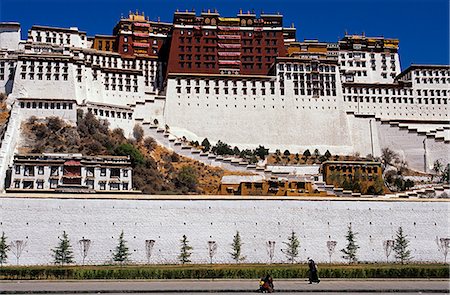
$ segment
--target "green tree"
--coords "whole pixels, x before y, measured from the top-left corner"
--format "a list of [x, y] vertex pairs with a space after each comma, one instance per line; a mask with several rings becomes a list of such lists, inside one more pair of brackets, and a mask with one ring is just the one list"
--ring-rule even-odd
[[318, 149], [315, 149], [314, 151], [314, 155], [315, 157], [319, 157], [321, 155]]
[[203, 148], [203, 152], [208, 152], [210, 150], [211, 146], [211, 145], [208, 139], [206, 137], [202, 142], [201, 144]]
[[408, 251], [409, 242], [407, 238], [407, 235], [404, 235], [402, 227], [399, 227], [397, 231], [393, 249], [395, 253], [395, 258], [400, 261], [401, 264], [403, 264], [411, 259], [411, 253], [409, 249]]
[[177, 175], [176, 179], [176, 183], [177, 187], [182, 188], [184, 187], [188, 189], [188, 191], [196, 191], [196, 190], [198, 184], [198, 180], [196, 171], [192, 166], [186, 165], [182, 167], [181, 168]]
[[239, 156], [241, 151], [239, 149], [236, 145], [233, 149], [233, 152], [235, 156]]
[[306, 149], [303, 153], [303, 156], [308, 157], [312, 156], [311, 155], [310, 151], [309, 150], [308, 148], [307, 151]]
[[124, 238], [124, 234], [123, 229], [119, 237], [119, 242], [115, 249], [115, 251], [113, 253], [113, 261], [118, 262], [121, 264], [128, 261], [130, 256], [129, 249], [126, 244], [127, 242]]
[[245, 260], [246, 257], [242, 255], [242, 246], [243, 244], [240, 236], [239, 231], [237, 231], [233, 238], [233, 241], [231, 245], [232, 249], [231, 255], [232, 259], [236, 261], [236, 263], [239, 263], [241, 261]]
[[360, 248], [356, 243], [356, 235], [359, 233], [353, 232], [351, 225], [349, 223], [348, 230], [346, 237], [347, 242], [347, 246], [340, 251], [344, 253], [342, 257], [345, 259], [347, 259], [349, 263], [357, 262], [357, 258], [356, 254], [358, 249]]
[[193, 250], [193, 247], [190, 246], [188, 241], [186, 235], [183, 235], [181, 241], [181, 245], [180, 254], [178, 257], [181, 263], [184, 264], [190, 262], [192, 261], [189, 259], [192, 254], [191, 250]]
[[283, 252], [286, 256], [287, 257], [289, 262], [293, 263], [295, 262], [295, 258], [298, 257], [299, 253], [300, 242], [295, 232], [293, 230], [288, 238], [288, 241], [282, 243], [286, 245], [286, 247], [283, 251]]
[[7, 245], [5, 233], [3, 232], [2, 231], [2, 235], [0, 238], [0, 266], [3, 266], [4, 263], [6, 263], [8, 257], [7, 253], [9, 250], [9, 245]]
[[269, 149], [267, 149], [263, 146], [259, 145], [259, 147], [255, 149], [255, 154], [262, 160], [266, 159], [265, 158], [269, 153]]
[[285, 154], [283, 155], [287, 157], [291, 155], [290, 154], [289, 150], [285, 150], [283, 154]]
[[329, 151], [330, 150], [327, 150], [324, 155], [326, 158], [327, 159], [331, 158], [332, 155], [331, 154]]
[[214, 154], [219, 155], [233, 155], [234, 153], [232, 148], [227, 144], [219, 140], [216, 145], [211, 148], [211, 150]]
[[144, 156], [141, 153], [138, 149], [131, 144], [127, 143], [119, 145], [115, 148], [115, 155], [120, 156], [130, 156], [130, 159], [133, 167], [144, 164], [145, 160]]
[[64, 230], [63, 233], [62, 238], [59, 238], [60, 241], [58, 245], [55, 249], [52, 249], [54, 259], [54, 263], [62, 265], [66, 264], [73, 263], [73, 251], [67, 234]]

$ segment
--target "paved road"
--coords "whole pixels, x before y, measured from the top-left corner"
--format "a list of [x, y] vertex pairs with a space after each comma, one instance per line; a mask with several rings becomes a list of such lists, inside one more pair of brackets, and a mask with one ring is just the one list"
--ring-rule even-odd
[[[96, 280], [94, 281], [0, 281], [0, 294], [15, 294], [44, 293], [59, 294], [92, 293], [138, 293], [142, 294], [147, 293], [155, 294], [160, 293], [223, 293], [243, 294], [254, 292], [258, 287], [258, 280], [160, 280], [106, 281]], [[355, 293], [413, 293], [450, 293], [450, 280], [354, 280], [322, 280], [320, 284], [309, 285], [304, 279], [298, 280], [274, 280], [276, 292], [291, 293], [302, 292], [315, 294], [327, 292], [334, 293], [350, 292]]]

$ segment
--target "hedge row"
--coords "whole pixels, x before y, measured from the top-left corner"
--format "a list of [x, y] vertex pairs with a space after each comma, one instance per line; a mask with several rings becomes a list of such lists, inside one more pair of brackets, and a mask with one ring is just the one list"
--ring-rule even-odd
[[[307, 278], [307, 267], [303, 265], [217, 265], [213, 266], [207, 265], [177, 266], [161, 265], [163, 266], [126, 266], [122, 267], [114, 266], [74, 266], [60, 267], [56, 266], [26, 267], [0, 267], [0, 280], [9, 279], [39, 280], [44, 279], [148, 279], [211, 279], [215, 278], [228, 279], [257, 279], [269, 273], [275, 278]], [[449, 265], [377, 265], [373, 265], [330, 265], [320, 266], [319, 273], [322, 278], [449, 278]]]

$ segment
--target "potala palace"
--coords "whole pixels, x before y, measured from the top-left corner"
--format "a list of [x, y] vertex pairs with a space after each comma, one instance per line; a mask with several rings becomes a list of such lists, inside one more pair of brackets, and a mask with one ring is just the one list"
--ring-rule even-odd
[[75, 124], [77, 109], [90, 111], [100, 118], [109, 120], [111, 128], [120, 127], [130, 136], [136, 122], [146, 129], [163, 129], [169, 137], [200, 141], [207, 137], [212, 143], [219, 140], [241, 148], [254, 148], [261, 145], [274, 149], [302, 152], [306, 149], [328, 150], [334, 154], [355, 154], [379, 156], [383, 147], [398, 152], [417, 171], [430, 171], [436, 159], [449, 164], [450, 146], [450, 122], [448, 105], [450, 94], [450, 65], [412, 65], [402, 71], [398, 53], [399, 40], [359, 35], [347, 35], [336, 43], [326, 43], [315, 40], [296, 41], [294, 27], [283, 27], [283, 15], [240, 12], [236, 17], [223, 17], [215, 10], [197, 14], [191, 11], [175, 12], [172, 23], [150, 21], [143, 14], [133, 13], [118, 22], [111, 36], [100, 35], [89, 37], [77, 28], [61, 28], [36, 25], [29, 29], [26, 41], [21, 39], [20, 23], [0, 23], [0, 91], [7, 94], [11, 115], [3, 135], [0, 153], [0, 175], [3, 180], [20, 140], [20, 123], [31, 116], [43, 117], [58, 116]]

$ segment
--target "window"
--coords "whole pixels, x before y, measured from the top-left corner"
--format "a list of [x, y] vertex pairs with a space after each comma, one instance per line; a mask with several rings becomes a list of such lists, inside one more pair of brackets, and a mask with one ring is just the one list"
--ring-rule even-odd
[[21, 166], [20, 165], [16, 165], [15, 168], [15, 174], [20, 174], [21, 168]]
[[57, 188], [58, 183], [58, 179], [50, 179], [50, 188], [53, 189]]
[[94, 167], [87, 167], [86, 170], [86, 176], [89, 177], [93, 177], [94, 175]]
[[44, 166], [38, 166], [38, 175], [43, 175], [44, 173]]
[[101, 168], [100, 171], [100, 176], [106, 176], [106, 168]]
[[124, 177], [128, 177], [128, 169], [123, 169], [122, 172], [123, 170], [123, 175]]
[[90, 189], [94, 189], [94, 180], [90, 179], [88, 179], [87, 181], [86, 179], [86, 184]]
[[34, 166], [25, 166], [24, 169], [24, 175], [27, 176], [34, 176]]
[[106, 190], [106, 182], [99, 182], [99, 186], [100, 190]]
[[110, 183], [110, 190], [119, 190], [119, 183]]
[[58, 168], [60, 167], [55, 166], [51, 166], [51, 176], [58, 176], [59, 174], [59, 170]]
[[122, 186], [123, 191], [124, 190], [128, 190], [128, 183], [123, 183]]
[[110, 171], [110, 177], [120, 177], [120, 169], [118, 168], [111, 168]]
[[43, 182], [44, 184], [43, 180], [39, 180], [38, 182], [37, 180], [37, 189], [43, 189]]
[[20, 188], [20, 181], [19, 180], [15, 180], [14, 183], [14, 188]]

